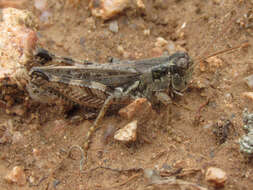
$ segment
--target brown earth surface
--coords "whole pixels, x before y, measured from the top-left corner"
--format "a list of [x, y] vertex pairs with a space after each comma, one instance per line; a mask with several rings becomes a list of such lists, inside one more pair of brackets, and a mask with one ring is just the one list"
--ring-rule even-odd
[[[253, 189], [253, 167], [252, 162], [245, 158], [240, 152], [238, 140], [244, 133], [243, 129], [242, 112], [245, 107], [253, 111], [252, 100], [243, 97], [241, 93], [251, 91], [243, 79], [253, 72], [253, 58], [252, 47], [244, 48], [240, 50], [220, 55], [216, 58], [198, 64], [197, 59], [221, 50], [237, 46], [246, 41], [252, 44], [253, 29], [243, 24], [247, 22], [252, 25], [252, 18], [247, 20], [246, 15], [253, 14], [252, 3], [247, 0], [200, 0], [182, 1], [178, 0], [150, 1], [145, 1], [146, 11], [142, 12], [129, 9], [124, 11], [118, 16], [108, 21], [104, 21], [91, 15], [88, 5], [88, 0], [80, 1], [77, 5], [60, 7], [65, 1], [51, 0], [48, 6], [48, 10], [52, 15], [49, 21], [45, 22], [40, 21], [38, 30], [39, 42], [47, 49], [56, 54], [104, 63], [111, 57], [122, 59], [136, 59], [159, 56], [169, 47], [156, 47], [155, 43], [160, 36], [185, 50], [197, 63], [191, 85], [183, 97], [179, 97], [168, 107], [161, 107], [158, 113], [147, 115], [140, 113], [141, 119], [138, 124], [138, 136], [136, 142], [125, 146], [111, 138], [105, 139], [112, 128], [122, 128], [128, 121], [121, 118], [116, 114], [105, 117], [100, 127], [93, 136], [88, 153], [88, 158], [83, 165], [83, 172], [79, 170], [80, 151], [74, 149], [70, 158], [64, 159], [69, 148], [74, 145], [80, 145], [93, 121], [83, 121], [73, 124], [73, 117], [66, 119], [56, 107], [51, 105], [34, 105], [34, 109], [28, 109], [26, 113], [22, 112], [24, 104], [20, 103], [16, 105], [16, 115], [6, 113], [5, 109], [0, 109], [0, 137], [5, 136], [0, 145], [0, 189], [56, 189], [60, 190], [73, 189], [79, 190], [94, 189], [181, 189], [177, 186], [165, 185], [150, 185], [138, 168], [172, 168], [168, 171], [179, 171], [173, 175], [183, 180], [201, 185], [207, 189], [215, 189], [211, 184], [205, 181], [205, 172], [208, 167], [214, 166], [225, 171], [228, 177], [224, 190], [242, 190]], [[24, 169], [27, 179], [26, 185], [20, 187], [15, 184], [8, 184], [3, 178], [15, 166], [20, 166]], [[35, 9], [33, 1], [29, 1], [26, 8], [34, 13], [40, 19], [41, 12]], [[108, 27], [112, 21], [117, 21], [119, 28], [118, 32], [111, 32]], [[228, 132], [223, 129], [227, 120], [232, 123], [228, 127]], [[198, 189], [188, 185], [186, 189]], [[40, 120], [34, 118], [39, 114]], [[100, 166], [108, 168], [97, 168]]]

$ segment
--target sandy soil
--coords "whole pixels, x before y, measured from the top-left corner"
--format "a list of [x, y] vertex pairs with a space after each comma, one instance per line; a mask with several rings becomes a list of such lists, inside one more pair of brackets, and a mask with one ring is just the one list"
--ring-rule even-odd
[[[252, 101], [241, 96], [243, 92], [251, 91], [242, 79], [253, 73], [253, 61], [252, 46], [242, 50], [220, 55], [215, 59], [196, 65], [192, 83], [190, 87], [183, 97], [176, 99], [174, 104], [168, 107], [162, 107], [159, 113], [154, 113], [150, 116], [143, 117], [138, 126], [138, 139], [134, 144], [124, 145], [110, 138], [105, 142], [105, 135], [113, 127], [117, 129], [123, 127], [126, 122], [116, 114], [105, 118], [100, 129], [93, 135], [91, 144], [88, 154], [88, 159], [84, 164], [82, 173], [79, 169], [80, 152], [74, 149], [71, 158], [64, 159], [67, 150], [73, 145], [79, 145], [85, 136], [92, 121], [83, 121], [73, 125], [72, 118], [64, 118], [60, 111], [51, 114], [50, 110], [58, 108], [48, 105], [34, 105], [35, 109], [28, 110], [25, 114], [14, 115], [6, 114], [4, 109], [1, 110], [0, 121], [1, 125], [0, 136], [5, 132], [6, 128], [12, 128], [8, 139], [0, 145], [0, 189], [80, 189], [180, 189], [176, 186], [164, 185], [155, 185], [147, 186], [148, 182], [137, 168], [168, 168], [172, 171], [178, 170], [178, 177], [184, 180], [196, 183], [209, 189], [215, 189], [210, 183], [206, 182], [204, 173], [208, 167], [213, 166], [220, 168], [226, 172], [228, 176], [224, 189], [228, 190], [239, 190], [253, 189], [253, 165], [240, 153], [238, 141], [239, 137], [244, 134], [242, 118], [242, 112], [244, 108], [253, 109]], [[200, 0], [182, 1], [178, 0], [152, 1], [146, 2], [147, 12], [141, 13], [131, 10], [126, 10], [120, 15], [108, 21], [103, 21], [92, 16], [88, 8], [88, 0], [83, 0], [76, 6], [66, 6], [62, 9], [58, 7], [65, 1], [51, 0], [48, 10], [52, 15], [48, 22], [39, 21], [39, 40], [43, 47], [57, 54], [72, 57], [100, 62], [105, 62], [111, 57], [123, 59], [135, 59], [159, 56], [169, 48], [155, 47], [156, 37], [161, 37], [181, 47], [189, 53], [194, 60], [224, 49], [239, 45], [246, 41], [253, 43], [253, 30], [244, 26], [243, 22], [253, 22], [243, 16], [252, 12], [252, 2], [245, 0], [220, 0], [206, 1]], [[25, 186], [19, 187], [15, 184], [8, 184], [2, 178], [16, 165], [23, 167], [28, 180]], [[32, 11], [39, 19], [42, 13], [35, 9], [31, 0], [27, 5], [27, 9]], [[109, 24], [113, 21], [118, 21], [119, 31], [115, 33], [109, 30]], [[231, 123], [226, 131], [223, 126], [228, 119]], [[93, 169], [99, 166], [114, 168], [119, 170], [113, 170], [101, 168]], [[197, 169], [189, 174], [185, 172], [190, 169]], [[40, 121], [34, 117], [41, 114]], [[185, 28], [180, 27], [186, 22]], [[22, 110], [22, 104], [17, 108]], [[191, 186], [187, 189], [196, 189]], [[149, 35], [145, 31], [150, 30]], [[213, 132], [219, 130], [217, 134]]]

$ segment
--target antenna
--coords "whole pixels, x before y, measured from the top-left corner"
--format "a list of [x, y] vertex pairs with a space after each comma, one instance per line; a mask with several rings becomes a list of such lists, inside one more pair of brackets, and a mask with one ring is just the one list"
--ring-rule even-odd
[[236, 50], [243, 48], [246, 48], [250, 46], [250, 43], [248, 42], [243, 42], [243, 43], [237, 46], [226, 49], [216, 52], [213, 53], [204, 57], [201, 57], [194, 59], [195, 63], [191, 66], [194, 67], [199, 63], [207, 59], [218, 55], [223, 54]]

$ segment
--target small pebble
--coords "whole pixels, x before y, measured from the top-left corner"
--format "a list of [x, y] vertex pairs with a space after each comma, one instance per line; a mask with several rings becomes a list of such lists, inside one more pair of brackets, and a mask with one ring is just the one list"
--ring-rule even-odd
[[41, 15], [40, 16], [40, 21], [44, 22], [48, 22], [50, 18], [52, 15], [52, 13], [48, 11], [43, 11]]
[[99, 17], [103, 19], [103, 20], [107, 20], [115, 16], [120, 13], [126, 8], [129, 6], [129, 0], [91, 0], [89, 4], [89, 7], [93, 16]]
[[243, 121], [244, 125], [243, 128], [248, 132], [252, 131], [253, 133], [253, 113], [249, 113], [247, 108], [245, 108], [243, 112]]
[[120, 55], [125, 59], [129, 58], [130, 55], [129, 52], [125, 51], [126, 50], [122, 47], [124, 46], [119, 45], [118, 47], [117, 45], [117, 50]]
[[227, 180], [227, 176], [225, 172], [219, 168], [211, 167], [207, 169], [205, 177], [206, 181], [211, 182], [214, 186], [219, 187], [223, 187], [225, 183]]
[[47, 0], [35, 0], [34, 3], [34, 7], [39, 10], [42, 11], [46, 9], [47, 7]]
[[56, 186], [60, 184], [60, 181], [58, 180], [54, 180], [53, 183], [53, 187], [56, 188]]
[[28, 179], [30, 184], [34, 184], [36, 179], [35, 178], [34, 176], [29, 176], [29, 178]]
[[209, 58], [204, 61], [200, 62], [199, 67], [200, 71], [205, 72], [205, 71], [214, 72], [224, 64], [223, 61], [219, 58], [215, 57], [211, 57]]
[[145, 9], [145, 5], [142, 0], [136, 0], [136, 5], [137, 3], [138, 8], [143, 9]]
[[114, 139], [121, 142], [126, 143], [135, 141], [137, 137], [137, 120], [135, 120], [129, 123], [124, 127], [115, 132]]
[[109, 25], [109, 30], [115, 33], [117, 33], [119, 29], [118, 24], [118, 22], [116, 21], [112, 21]]
[[207, 59], [206, 62], [207, 62], [209, 66], [211, 71], [216, 71], [216, 69], [220, 68], [223, 64], [223, 62], [220, 58], [216, 57], [211, 57]]
[[253, 132], [249, 132], [248, 134], [242, 136], [239, 140], [240, 147], [240, 151], [247, 157], [252, 157], [253, 155]]
[[19, 81], [26, 78], [23, 76], [25, 75], [19, 76], [20, 71], [24, 74], [26, 71], [20, 66], [30, 62], [32, 56], [31, 56], [37, 44], [37, 35], [35, 29], [37, 23], [33, 20], [34, 16], [30, 12], [16, 9], [12, 8], [2, 9], [2, 16], [3, 20], [0, 25], [0, 52], [1, 58], [0, 65], [1, 69], [6, 70], [4, 69], [9, 69], [11, 79], [14, 74], [16, 76], [15, 81]]
[[245, 78], [244, 79], [249, 88], [253, 89], [253, 75], [251, 75]]
[[15, 166], [9, 174], [6, 175], [4, 179], [9, 183], [15, 183], [21, 186], [26, 184], [26, 177], [24, 171], [21, 167], [17, 166]]
[[155, 46], [158, 47], [163, 47], [167, 45], [168, 43], [168, 41], [161, 37], [159, 37], [156, 39]]
[[24, 136], [19, 132], [17, 131], [13, 133], [12, 139], [12, 143], [15, 144], [19, 143], [22, 144], [24, 143]]
[[225, 101], [228, 102], [232, 102], [233, 100], [233, 95], [230, 93], [226, 93], [225, 96]]
[[245, 92], [241, 94], [243, 95], [242, 96], [247, 98], [252, 101], [253, 101], [253, 92]]
[[87, 19], [86, 17], [85, 24], [87, 27], [88, 28], [94, 30], [96, 29], [96, 23], [94, 18], [92, 17], [88, 17]]
[[38, 156], [42, 153], [41, 152], [39, 149], [35, 148], [33, 148], [32, 152], [34, 157], [40, 157]]
[[149, 36], [150, 34], [150, 29], [145, 29], [143, 32], [145, 36]]
[[150, 111], [151, 109], [151, 104], [146, 100], [148, 99], [142, 98], [137, 98], [137, 99], [132, 102], [132, 103], [125, 107], [119, 110], [119, 114], [120, 116], [129, 120], [131, 119], [142, 110]]
[[155, 183], [156, 181], [160, 181], [162, 178], [155, 169], [154, 169], [146, 168], [148, 169], [144, 169], [144, 177], [151, 183]]

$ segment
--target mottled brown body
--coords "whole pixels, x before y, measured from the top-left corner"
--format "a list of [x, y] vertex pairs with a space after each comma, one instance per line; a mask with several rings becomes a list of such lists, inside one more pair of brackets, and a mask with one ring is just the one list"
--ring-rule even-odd
[[[114, 63], [100, 64], [78, 61], [68, 58], [60, 58], [42, 49], [37, 55], [43, 63], [55, 60], [61, 62], [75, 65], [76, 66], [53, 66], [33, 67], [30, 72], [30, 81], [27, 89], [31, 97], [36, 100], [45, 103], [68, 104], [77, 104], [84, 107], [99, 110], [99, 113], [94, 123], [87, 133], [84, 145], [84, 150], [88, 149], [91, 136], [108, 110], [115, 110], [129, 103], [131, 99], [140, 98], [147, 98], [153, 104], [159, 103], [170, 104], [170, 96], [174, 94], [181, 94], [186, 89], [191, 76], [193, 63], [189, 56], [185, 53], [176, 53], [169, 56], [133, 61], [121, 61]], [[81, 66], [80, 63], [86, 63]]]

